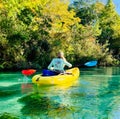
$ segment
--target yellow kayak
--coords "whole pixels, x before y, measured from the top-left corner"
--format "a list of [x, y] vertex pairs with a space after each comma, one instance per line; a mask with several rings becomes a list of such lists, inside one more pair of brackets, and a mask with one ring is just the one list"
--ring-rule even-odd
[[32, 81], [33, 83], [41, 85], [59, 85], [66, 84], [67, 82], [67, 84], [72, 82], [73, 81], [78, 79], [80, 72], [79, 73], [79, 68], [75, 67], [76, 68], [73, 68], [66, 70], [66, 74], [61, 74], [53, 76], [43, 76], [40, 74], [36, 74], [38, 75], [33, 76]]

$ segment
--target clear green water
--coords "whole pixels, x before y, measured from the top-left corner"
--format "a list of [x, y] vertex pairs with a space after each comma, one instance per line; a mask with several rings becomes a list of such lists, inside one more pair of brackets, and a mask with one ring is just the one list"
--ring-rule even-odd
[[[31, 83], [31, 77], [26, 78], [20, 73], [22, 72], [11, 72], [7, 73], [3, 72], [0, 73], [0, 113], [8, 112], [18, 116], [21, 119], [120, 119], [120, 68], [118, 67], [111, 67], [107, 68], [88, 68], [80, 69], [81, 73], [79, 78], [77, 82], [74, 82], [71, 86], [67, 87], [47, 86], [49, 87], [38, 87]], [[37, 92], [41, 97], [44, 97], [40, 105], [36, 106], [37, 102], [37, 101], [30, 103], [28, 97], [28, 101], [26, 103], [22, 103], [18, 101], [20, 99], [31, 93]]]

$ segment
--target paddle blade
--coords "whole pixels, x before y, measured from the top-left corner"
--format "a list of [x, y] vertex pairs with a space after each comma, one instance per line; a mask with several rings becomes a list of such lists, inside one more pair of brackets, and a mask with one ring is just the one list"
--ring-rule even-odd
[[33, 69], [25, 69], [27, 70], [22, 70], [22, 74], [28, 76], [29, 76], [35, 73], [37, 71]]
[[97, 61], [96, 60], [94, 61], [90, 61], [85, 63], [84, 65], [88, 67], [96, 66], [97, 65]]

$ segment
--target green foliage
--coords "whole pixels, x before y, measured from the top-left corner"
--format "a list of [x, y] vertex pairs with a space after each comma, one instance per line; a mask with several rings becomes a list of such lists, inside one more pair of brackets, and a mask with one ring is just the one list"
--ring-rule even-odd
[[[75, 64], [79, 63], [78, 64], [85, 62], [89, 60], [95, 59], [99, 59], [99, 55], [100, 55], [102, 51], [100, 50], [101, 48], [99, 47], [101, 47], [99, 43], [96, 41], [95, 36], [99, 35], [100, 33], [99, 25], [97, 22], [96, 25], [92, 26], [84, 26], [80, 24], [77, 25], [72, 28], [71, 36], [72, 38], [69, 44], [70, 44], [70, 53], [69, 53], [71, 61], [75, 63]], [[97, 56], [97, 53], [96, 52], [100, 52]], [[69, 60], [69, 57], [68, 58]]]
[[95, 1], [97, 0], [92, 1], [94, 0], [83, 0], [85, 1], [81, 0], [74, 0], [72, 5], [70, 5], [70, 9], [74, 8], [76, 13], [76, 16], [80, 18], [81, 20], [81, 24], [86, 25], [90, 25], [94, 23], [98, 20], [98, 16], [101, 11], [102, 10], [104, 5], [101, 3]]
[[29, 25], [31, 24], [29, 23], [31, 23], [34, 16], [34, 13], [32, 12], [33, 11], [28, 8], [24, 8], [26, 9], [21, 10], [20, 14], [18, 16], [19, 20], [21, 20], [24, 24]]
[[102, 43], [106, 42], [106, 40], [108, 40], [110, 44], [109, 47], [112, 51], [113, 50], [114, 55], [119, 54], [120, 50], [118, 49], [120, 48], [118, 44], [120, 44], [120, 39], [119, 41], [120, 35], [120, 16], [116, 13], [114, 4], [113, 4], [112, 0], [109, 0], [102, 12], [100, 16], [100, 27], [102, 30], [102, 32], [100, 36], [99, 37], [99, 41]]
[[[86, 1], [78, 1], [79, 4], [74, 5], [74, 7], [69, 8], [69, 3], [64, 0], [63, 1], [59, 0], [19, 0], [21, 1], [11, 0], [7, 1], [5, 0], [1, 0], [0, 7], [0, 50], [1, 48], [0, 57], [0, 69], [7, 69], [38, 68], [46, 68], [50, 61], [52, 57], [56, 56], [56, 52], [59, 50], [63, 50], [66, 56], [69, 61], [75, 63], [92, 59], [95, 59], [103, 61], [104, 58], [102, 54], [103, 54], [107, 57], [112, 52], [109, 50], [113, 50], [112, 54], [118, 59], [120, 51], [119, 44], [120, 44], [119, 40], [120, 36], [120, 18], [117, 14], [114, 9], [113, 3], [110, 0], [105, 7], [102, 3], [90, 0], [90, 4]], [[110, 42], [105, 49], [109, 48], [105, 54], [103, 48], [107, 40]], [[108, 62], [109, 59], [114, 59], [113, 56], [106, 59], [105, 62]], [[92, 41], [89, 39], [95, 39]]]

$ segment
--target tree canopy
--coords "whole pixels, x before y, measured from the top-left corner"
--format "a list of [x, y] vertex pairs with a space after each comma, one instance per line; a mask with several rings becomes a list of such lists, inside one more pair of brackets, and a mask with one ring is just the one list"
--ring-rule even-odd
[[113, 4], [112, 0], [109, 0], [105, 6], [102, 2], [91, 1], [89, 2], [80, 0], [76, 1], [80, 4], [74, 4], [77, 2], [74, 0], [71, 6], [68, 0], [7, 0], [0, 0], [0, 50], [1, 48], [0, 57], [0, 69], [12, 69], [16, 68], [19, 69], [32, 67], [37, 68], [43, 68], [47, 66], [51, 59], [51, 58], [55, 56], [58, 50], [63, 50], [68, 60], [72, 63], [77, 64], [86, 62], [86, 61], [95, 59], [99, 61], [101, 65], [112, 65], [119, 64], [119, 59], [120, 49], [119, 45], [120, 41], [120, 17], [115, 10], [114, 4]]

